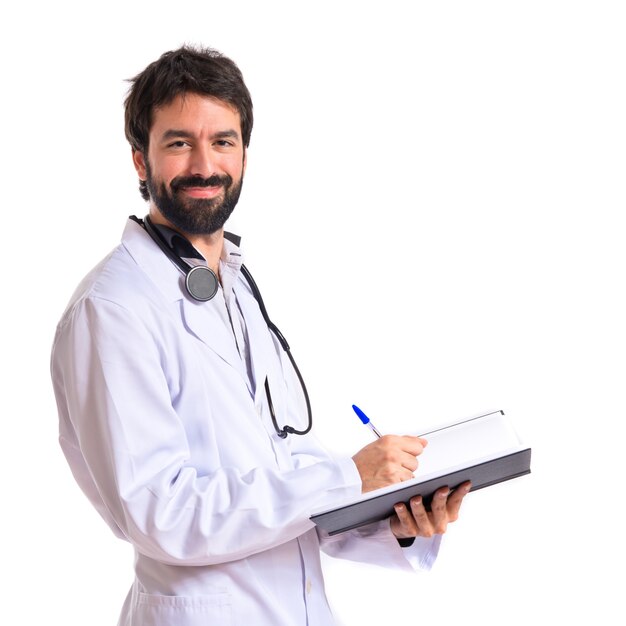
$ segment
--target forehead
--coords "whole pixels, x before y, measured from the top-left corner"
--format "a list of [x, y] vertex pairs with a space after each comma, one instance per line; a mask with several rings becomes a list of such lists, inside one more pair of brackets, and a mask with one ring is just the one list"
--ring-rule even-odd
[[193, 93], [177, 95], [171, 102], [154, 108], [150, 135], [160, 135], [171, 130], [184, 130], [188, 132], [199, 133], [206, 131], [214, 131], [235, 130], [241, 138], [241, 123], [239, 114], [235, 107], [224, 101], [211, 97]]

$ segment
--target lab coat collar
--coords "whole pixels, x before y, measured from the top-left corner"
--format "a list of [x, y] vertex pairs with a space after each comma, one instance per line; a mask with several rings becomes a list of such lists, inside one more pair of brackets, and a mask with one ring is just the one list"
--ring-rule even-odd
[[169, 303], [180, 303], [180, 314], [189, 331], [239, 372], [247, 383], [247, 377], [243, 369], [242, 362], [230, 333], [226, 332], [215, 332], [215, 328], [223, 327], [223, 321], [216, 307], [216, 301], [200, 302], [193, 299], [187, 294], [182, 273], [177, 268], [156, 245], [142, 226], [129, 218], [122, 237], [122, 243], [139, 267], [157, 287]]
[[156, 286], [166, 299], [171, 303], [183, 299], [184, 278], [178, 269], [165, 255], [152, 240], [143, 227], [130, 218], [126, 224], [122, 237], [122, 244], [140, 268]]

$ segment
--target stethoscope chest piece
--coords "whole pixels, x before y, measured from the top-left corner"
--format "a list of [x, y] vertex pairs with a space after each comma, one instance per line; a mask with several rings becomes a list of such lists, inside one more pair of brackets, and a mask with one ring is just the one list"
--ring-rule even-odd
[[200, 265], [192, 268], [186, 273], [185, 282], [188, 292], [195, 300], [204, 302], [212, 299], [216, 294], [218, 290], [218, 279], [214, 272], [209, 268], [205, 266]]

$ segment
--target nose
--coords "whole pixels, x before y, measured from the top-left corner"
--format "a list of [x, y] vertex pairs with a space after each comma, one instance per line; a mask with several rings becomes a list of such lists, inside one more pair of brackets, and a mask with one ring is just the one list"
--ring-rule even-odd
[[193, 147], [195, 148], [191, 151], [189, 167], [191, 176], [196, 176], [204, 178], [208, 178], [217, 172], [217, 165], [215, 157], [208, 145], [199, 144]]

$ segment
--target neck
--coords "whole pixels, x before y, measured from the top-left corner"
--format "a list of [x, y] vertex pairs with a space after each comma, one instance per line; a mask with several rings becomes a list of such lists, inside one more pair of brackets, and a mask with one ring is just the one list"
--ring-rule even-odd
[[208, 267], [212, 269], [219, 276], [219, 263], [222, 253], [224, 242], [224, 232], [221, 228], [220, 230], [210, 235], [190, 235], [182, 233], [206, 260]]
[[172, 224], [157, 210], [151, 207], [150, 216], [153, 223], [161, 224], [170, 228], [178, 232], [188, 240], [205, 259], [209, 268], [213, 270], [219, 277], [219, 265], [224, 243], [224, 233], [223, 228], [209, 235], [192, 235], [180, 230]]

